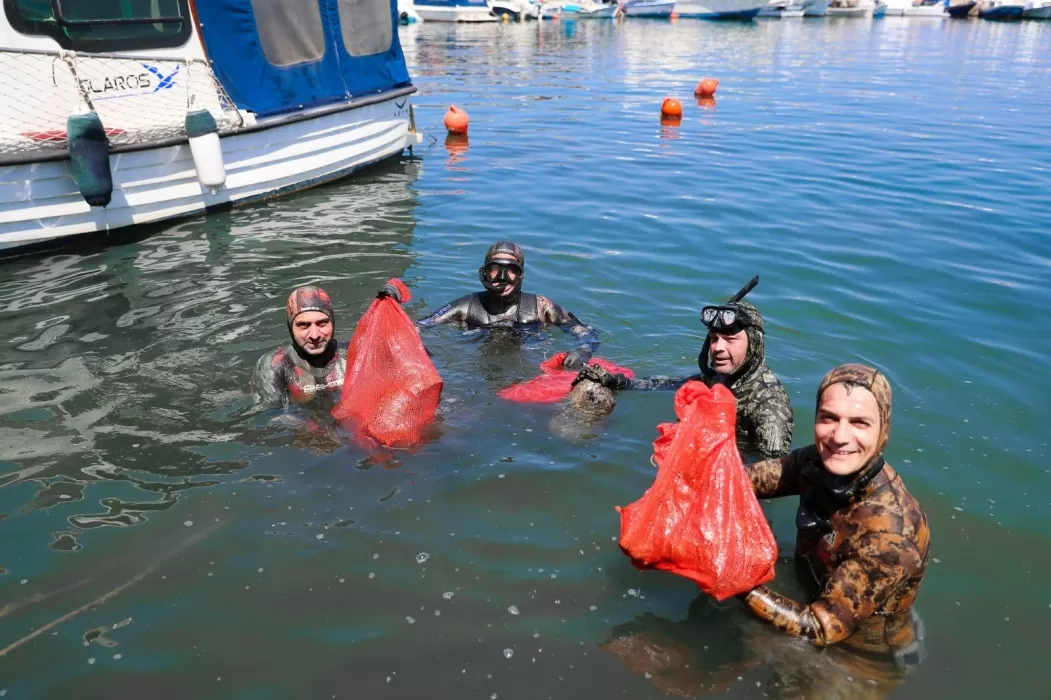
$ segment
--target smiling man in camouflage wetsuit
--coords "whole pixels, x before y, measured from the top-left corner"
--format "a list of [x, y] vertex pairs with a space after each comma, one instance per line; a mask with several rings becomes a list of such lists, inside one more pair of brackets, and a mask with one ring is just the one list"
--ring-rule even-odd
[[286, 317], [291, 342], [268, 353], [258, 360], [252, 382], [253, 390], [261, 403], [275, 407], [309, 403], [321, 398], [332, 404], [343, 384], [347, 350], [334, 339], [335, 321], [331, 299], [325, 290], [316, 286], [302, 286], [293, 291], [287, 300]]
[[787, 454], [791, 448], [793, 425], [793, 413], [790, 399], [778, 379], [766, 365], [763, 318], [758, 310], [750, 303], [738, 300], [715, 306], [707, 306], [702, 311], [701, 320], [709, 330], [698, 358], [700, 374], [684, 377], [659, 376], [642, 379], [628, 379], [624, 374], [610, 374], [597, 365], [586, 367], [573, 382], [588, 378], [614, 390], [675, 390], [690, 380], [702, 381], [710, 387], [719, 382], [730, 389], [737, 401], [737, 440], [740, 451], [766, 458]]
[[889, 438], [892, 398], [890, 385], [883, 373], [862, 364], [845, 364], [829, 372], [818, 387], [814, 443], [776, 459], [765, 460], [745, 467], [759, 499], [798, 495], [796, 560], [803, 582], [812, 594], [811, 603], [800, 603], [761, 585], [741, 597], [752, 613], [788, 634], [804, 637], [817, 647], [841, 643], [876, 655], [889, 653], [902, 671], [917, 665], [924, 657], [922, 624], [912, 608], [929, 561], [930, 535], [926, 514], [892, 467], [881, 456]]

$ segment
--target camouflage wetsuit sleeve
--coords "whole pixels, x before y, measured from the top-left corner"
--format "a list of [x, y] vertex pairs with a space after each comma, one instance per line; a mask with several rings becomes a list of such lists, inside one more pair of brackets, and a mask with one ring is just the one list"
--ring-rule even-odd
[[657, 376], [641, 379], [629, 379], [626, 389], [646, 391], [653, 390], [677, 390], [689, 381], [693, 380], [702, 381], [701, 374], [682, 377]]
[[417, 325], [422, 328], [427, 328], [452, 322], [455, 323], [462, 323], [466, 320], [472, 295], [466, 295], [446, 304], [433, 312], [421, 320], [417, 321]]
[[776, 457], [789, 454], [791, 448], [793, 429], [793, 419], [791, 405], [787, 405], [776, 397], [771, 397], [758, 405], [752, 412], [752, 419], [754, 423], [755, 447], [762, 458]]
[[786, 633], [804, 637], [817, 646], [831, 645], [849, 637], [858, 623], [870, 617], [885, 604], [893, 592], [923, 566], [923, 559], [915, 544], [903, 535], [895, 533], [877, 532], [861, 536], [851, 556], [839, 564], [832, 573], [822, 593], [814, 603], [804, 605], [760, 585], [744, 596], [745, 603], [753, 613]]
[[281, 407], [288, 401], [288, 382], [284, 372], [285, 365], [282, 348], [263, 355], [258, 361], [254, 370], [251, 385], [253, 391], [259, 404], [274, 407]]
[[802, 455], [803, 448], [789, 453], [783, 456], [752, 463], [744, 467], [752, 483], [756, 496], [760, 498], [776, 498], [800, 494], [800, 469], [803, 462]]
[[599, 346], [598, 336], [594, 328], [582, 322], [573, 314], [542, 295], [537, 295], [538, 314], [542, 322], [557, 325], [565, 332], [572, 335], [580, 341], [582, 349], [592, 355]]

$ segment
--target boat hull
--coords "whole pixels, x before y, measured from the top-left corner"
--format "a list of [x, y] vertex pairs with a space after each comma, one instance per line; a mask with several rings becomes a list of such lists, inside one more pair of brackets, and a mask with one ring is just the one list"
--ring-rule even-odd
[[210, 194], [199, 183], [188, 143], [177, 143], [110, 154], [114, 196], [106, 208], [90, 207], [81, 196], [72, 177], [68, 158], [0, 166], [0, 252], [9, 253], [23, 247], [88, 234], [174, 219], [275, 197], [342, 178], [358, 170], [401, 153], [405, 148], [419, 142], [419, 136], [410, 130], [409, 88], [390, 95], [374, 97], [345, 106], [321, 108], [310, 113], [265, 120], [248, 129], [223, 136], [220, 141], [227, 174], [226, 185], [218, 194]]
[[826, 16], [830, 18], [864, 18], [870, 16], [873, 9], [871, 6], [862, 6], [858, 7], [829, 7]]
[[493, 15], [488, 5], [477, 5], [423, 4], [419, 2], [414, 2], [414, 9], [421, 19], [426, 22], [496, 22], [500, 19]]
[[641, 17], [664, 18], [670, 17], [676, 7], [676, 0], [664, 1], [651, 1], [647, 0], [643, 2], [629, 2], [624, 5], [624, 15], [628, 17]]
[[1018, 5], [996, 6], [988, 10], [981, 10], [978, 16], [984, 19], [995, 21], [1016, 21], [1022, 19], [1025, 10], [1024, 6]]
[[767, 4], [762, 0], [707, 0], [703, 2], [690, 1], [677, 3], [676, 12], [680, 18], [694, 18], [724, 20], [750, 20], [759, 15]]
[[830, 0], [813, 0], [804, 3], [803, 14], [804, 17], [823, 17], [827, 15], [827, 11]]
[[1051, 19], [1051, 4], [1047, 4], [1039, 7], [1027, 7], [1023, 13], [1023, 18], [1030, 19], [1040, 19], [1042, 20]]
[[967, 19], [977, 2], [967, 2], [959, 5], [950, 5], [947, 11], [950, 18], [959, 19]]

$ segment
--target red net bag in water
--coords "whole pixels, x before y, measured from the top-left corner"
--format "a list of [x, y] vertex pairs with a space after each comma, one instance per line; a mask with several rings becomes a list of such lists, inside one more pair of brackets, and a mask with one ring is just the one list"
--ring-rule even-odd
[[619, 510], [621, 519], [620, 546], [637, 568], [665, 570], [694, 580], [704, 592], [720, 600], [742, 593], [773, 579], [777, 547], [740, 458], [735, 441], [736, 402], [730, 391], [719, 384], [712, 388], [693, 380], [676, 391], [674, 406], [679, 423], [658, 425], [659, 436], [654, 443], [654, 457], [659, 469], [654, 483], [638, 501]]
[[[332, 411], [333, 416], [360, 439], [372, 440], [389, 447], [408, 447], [422, 441], [424, 429], [433, 421], [444, 384], [432, 363], [413, 323], [395, 299], [386, 297], [375, 299], [359, 321], [348, 348], [346, 368], [340, 403]], [[400, 280], [392, 279], [387, 282], [397, 287], [403, 303], [411, 299], [410, 291]]]
[[[511, 401], [527, 403], [554, 403], [565, 399], [571, 392], [573, 379], [579, 374], [579, 370], [569, 370], [562, 367], [562, 362], [569, 353], [561, 351], [539, 365], [543, 373], [531, 380], [510, 386], [499, 392], [498, 396]], [[592, 358], [588, 364], [597, 364], [610, 373], [622, 373], [630, 379], [635, 377], [630, 369], [618, 366], [604, 359]]]

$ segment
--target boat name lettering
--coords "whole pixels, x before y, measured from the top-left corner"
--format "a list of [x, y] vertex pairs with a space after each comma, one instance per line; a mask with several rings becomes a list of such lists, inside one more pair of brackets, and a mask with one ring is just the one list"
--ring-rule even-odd
[[87, 90], [96, 94], [102, 94], [117, 91], [148, 89], [152, 86], [149, 72], [142, 73], [116, 76], [108, 76], [101, 80], [87, 78], [80, 81], [82, 86]]

